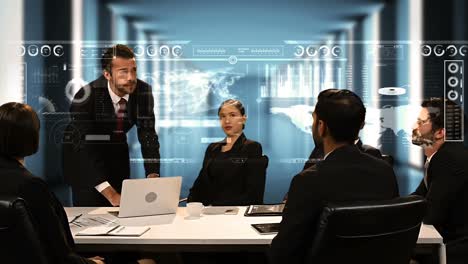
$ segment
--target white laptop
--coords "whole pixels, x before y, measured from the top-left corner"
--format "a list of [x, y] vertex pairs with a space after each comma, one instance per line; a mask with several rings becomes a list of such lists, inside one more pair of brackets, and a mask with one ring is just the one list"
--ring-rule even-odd
[[128, 217], [145, 216], [176, 213], [178, 206], [181, 187], [182, 177], [178, 176], [176, 177], [148, 178], [142, 179], [128, 179], [123, 181], [120, 205], [118, 217]]

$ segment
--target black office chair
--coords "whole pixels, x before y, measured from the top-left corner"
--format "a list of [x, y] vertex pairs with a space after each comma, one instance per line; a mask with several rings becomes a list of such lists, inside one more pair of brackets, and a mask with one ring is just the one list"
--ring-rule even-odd
[[27, 263], [44, 264], [48, 263], [46, 256], [38, 235], [34, 227], [30, 213], [28, 211], [24, 200], [16, 197], [8, 197], [2, 196], [0, 199], [0, 258], [2, 263]]
[[419, 235], [420, 228], [426, 209], [426, 203], [423, 197], [417, 196], [408, 196], [385, 201], [332, 204], [325, 207], [321, 215], [316, 236], [306, 258], [306, 263], [353, 263], [408, 264]]
[[269, 163], [269, 159], [267, 155], [263, 155], [259, 160], [258, 163], [259, 161], [258, 167], [259, 165], [262, 169], [263, 184], [263, 188], [264, 189], [260, 190], [259, 197], [261, 197], [259, 202], [257, 203], [259, 204], [263, 204], [264, 195], [266, 180], [266, 176], [267, 168]]

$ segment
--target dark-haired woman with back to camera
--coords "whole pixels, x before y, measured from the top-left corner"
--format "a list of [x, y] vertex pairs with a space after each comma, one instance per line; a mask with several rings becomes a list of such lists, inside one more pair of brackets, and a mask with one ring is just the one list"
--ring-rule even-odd
[[203, 166], [189, 193], [188, 202], [200, 202], [206, 205], [240, 205], [259, 204], [263, 203], [263, 199], [265, 184], [265, 174], [267, 162], [262, 162], [262, 147], [260, 143], [247, 139], [243, 132], [247, 118], [244, 107], [239, 100], [230, 99], [223, 102], [218, 110], [218, 114], [221, 126], [226, 136], [223, 141], [210, 144], [207, 148], [203, 162]]
[[[74, 242], [65, 210], [54, 194], [50, 192], [46, 183], [41, 179], [33, 175], [25, 168], [24, 157], [29, 156], [37, 152], [39, 144], [40, 121], [36, 113], [29, 105], [13, 102], [0, 105], [0, 195], [20, 197], [24, 200], [32, 218], [33, 223], [45, 252], [48, 263], [66, 264], [85, 263], [92, 264], [111, 263], [125, 263], [154, 264], [154, 259], [138, 259], [139, 255], [125, 252], [106, 255], [105, 259], [99, 256], [88, 258], [82, 257], [74, 253]], [[35, 263], [19, 259], [11, 263]], [[24, 252], [26, 259], [28, 252]], [[2, 257], [2, 263], [6, 260]]]
[[[0, 195], [16, 196], [24, 199], [30, 213], [41, 243], [45, 251], [45, 255], [49, 263], [105, 263], [101, 257], [86, 258], [79, 256], [73, 252], [74, 243], [65, 212], [62, 206], [54, 194], [50, 192], [45, 182], [41, 179], [31, 174], [24, 166], [24, 157], [29, 156], [37, 152], [39, 144], [39, 137], [40, 123], [37, 115], [29, 105], [14, 102], [3, 104], [0, 109]], [[24, 259], [15, 259], [12, 263], [25, 263], [28, 252], [24, 252]], [[2, 256], [2, 261], [6, 260]]]

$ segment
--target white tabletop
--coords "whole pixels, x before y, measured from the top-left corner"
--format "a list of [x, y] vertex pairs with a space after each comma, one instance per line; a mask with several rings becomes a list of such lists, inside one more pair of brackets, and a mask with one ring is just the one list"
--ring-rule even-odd
[[[74, 236], [76, 244], [137, 244], [142, 245], [146, 244], [159, 245], [239, 245], [266, 245], [270, 244], [275, 235], [262, 235], [252, 228], [250, 224], [259, 223], [279, 223], [282, 217], [244, 217], [245, 207], [239, 207], [239, 212], [235, 215], [203, 215], [195, 220], [188, 217], [184, 207], [179, 207], [177, 214], [156, 216], [128, 218], [118, 218], [119, 224], [130, 226], [149, 226], [152, 228], [140, 237], [85, 236]], [[433, 226], [426, 225], [422, 225], [417, 244], [443, 244], [443, 239]], [[103, 214], [110, 210], [115, 210], [115, 208], [98, 208], [75, 207], [66, 209], [69, 218], [82, 213], [87, 214]], [[74, 234], [83, 228], [72, 227], [72, 233]]]

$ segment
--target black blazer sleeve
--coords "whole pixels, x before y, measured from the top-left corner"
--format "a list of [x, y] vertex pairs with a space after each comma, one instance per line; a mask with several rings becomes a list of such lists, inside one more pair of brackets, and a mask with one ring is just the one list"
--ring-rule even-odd
[[[319, 146], [315, 146], [308, 159], [305, 163], [302, 170], [306, 170], [311, 167], [317, 164], [318, 161], [324, 157], [323, 149]], [[288, 198], [288, 193], [286, 193], [283, 198], [282, 201], [285, 202]]]
[[[292, 181], [288, 193], [288, 199], [286, 203], [278, 235], [273, 239], [269, 253], [270, 263], [274, 264], [287, 263], [303, 263], [307, 250], [307, 241], [312, 242], [314, 236], [313, 232], [315, 232], [311, 226], [314, 226], [320, 214], [322, 202], [316, 198], [312, 194], [319, 191], [305, 188], [312, 185], [303, 183], [307, 180], [311, 180], [315, 175], [304, 175], [302, 173], [295, 176]], [[311, 167], [308, 171], [313, 170]]]
[[20, 191], [21, 196], [27, 201], [27, 205], [33, 217], [33, 220], [40, 236], [49, 259], [55, 260], [55, 263], [93, 263], [95, 262], [79, 256], [73, 252], [74, 243], [65, 213], [63, 208], [53, 194], [47, 188], [46, 184], [39, 179], [33, 178], [21, 186]]
[[203, 161], [203, 165], [200, 171], [198, 176], [189, 192], [189, 196], [188, 197], [187, 202], [201, 202], [205, 205], [208, 205], [210, 199], [205, 199], [208, 197], [205, 197], [211, 193], [209, 190], [210, 188], [210, 182], [207, 178], [206, 170], [209, 162], [210, 157], [211, 149], [213, 149], [215, 144], [211, 143], [206, 149]]
[[456, 163], [454, 158], [449, 155], [439, 155], [438, 157], [434, 157], [428, 170], [430, 184], [426, 194], [426, 198], [428, 206], [427, 214], [424, 219], [425, 223], [438, 226], [447, 222], [447, 217], [450, 217], [449, 210], [450, 206], [454, 204], [457, 196], [453, 193], [458, 193], [465, 184], [465, 171], [463, 167]]
[[417, 195], [425, 197], [427, 193], [427, 189], [425, 185], [424, 180], [421, 180], [421, 181], [416, 190], [411, 194], [413, 195]]
[[245, 146], [245, 152], [247, 158], [243, 175], [244, 185], [243, 192], [234, 199], [230, 199], [229, 201], [217, 201], [218, 204], [233, 204], [238, 205], [261, 204], [263, 203], [263, 198], [265, 186], [266, 173], [266, 169], [262, 161], [262, 147], [260, 143], [255, 142], [251, 142]]
[[156, 126], [154, 111], [154, 99], [151, 90], [151, 86], [145, 84], [143, 85], [139, 95], [139, 115], [137, 118], [137, 132], [139, 143], [140, 141], [142, 155], [144, 159], [144, 166], [146, 174], [147, 175], [154, 173], [160, 174], [160, 151], [159, 153], [160, 146], [157, 133], [156, 134], [155, 124]]
[[[304, 170], [305, 170], [314, 165], [318, 159], [323, 159], [324, 155], [323, 153], [323, 149], [320, 147], [315, 146], [308, 159], [305, 163], [303, 169]], [[284, 200], [286, 200], [287, 196], [287, 193], [286, 195]]]

